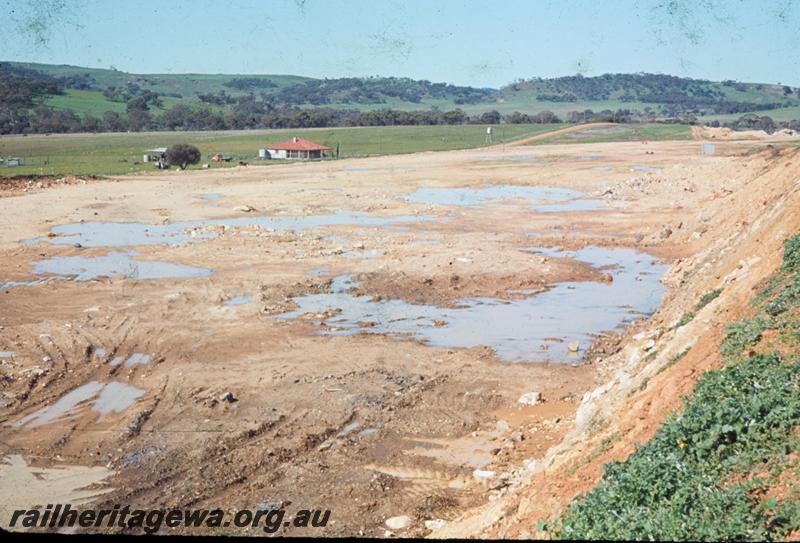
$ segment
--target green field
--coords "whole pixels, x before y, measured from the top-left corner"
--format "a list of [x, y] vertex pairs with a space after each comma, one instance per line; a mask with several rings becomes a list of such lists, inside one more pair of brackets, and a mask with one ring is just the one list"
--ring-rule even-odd
[[[245, 160], [253, 164], [272, 164], [276, 162], [257, 160], [258, 149], [267, 143], [281, 141], [296, 135], [333, 147], [340, 146], [340, 157], [381, 155], [472, 148], [484, 145], [486, 125], [438, 126], [415, 126], [285, 130], [265, 130], [210, 132], [165, 132], [10, 136], [0, 136], [0, 157], [20, 157], [25, 163], [19, 167], [0, 166], [0, 177], [19, 175], [115, 175], [144, 171], [154, 171], [152, 164], [142, 163], [144, 150], [183, 142], [195, 145], [202, 151], [203, 161], [215, 167], [229, 166], [209, 162], [214, 153], [229, 154], [237, 160]], [[495, 143], [506, 142], [561, 128], [566, 125], [505, 125], [495, 129]]]
[[[122, 115], [126, 114], [126, 103], [108, 100], [100, 91], [91, 91], [72, 89], [66, 89], [63, 95], [53, 95], [46, 98], [41, 105], [58, 109], [68, 109], [82, 117], [84, 113], [88, 113], [100, 119], [106, 111], [113, 111]], [[159, 114], [179, 103], [194, 107], [199, 107], [201, 103], [197, 100], [191, 100], [181, 99], [169, 96], [161, 96], [162, 107], [152, 107], [152, 113]]]
[[643, 125], [622, 125], [594, 127], [565, 134], [558, 135], [538, 141], [536, 144], [573, 143], [599, 143], [633, 141], [653, 141], [686, 140], [692, 139], [690, 126], [681, 124], [645, 124]]

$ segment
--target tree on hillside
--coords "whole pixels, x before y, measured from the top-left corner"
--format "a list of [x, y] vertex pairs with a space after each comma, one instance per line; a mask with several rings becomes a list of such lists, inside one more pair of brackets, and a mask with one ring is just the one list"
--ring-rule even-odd
[[201, 154], [198, 148], [192, 145], [186, 144], [175, 144], [167, 149], [166, 157], [169, 164], [178, 165], [182, 170], [191, 164], [197, 164], [201, 158]]

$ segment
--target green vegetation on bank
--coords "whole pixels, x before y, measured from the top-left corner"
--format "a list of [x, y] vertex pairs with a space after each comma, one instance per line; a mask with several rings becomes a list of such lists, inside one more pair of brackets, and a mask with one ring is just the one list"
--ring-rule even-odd
[[[232, 156], [235, 160], [227, 166], [234, 165], [240, 160], [248, 161], [252, 165], [279, 163], [283, 161], [262, 161], [257, 159], [258, 149], [270, 142], [279, 142], [294, 136], [303, 137], [334, 148], [339, 144], [341, 157], [380, 155], [473, 148], [485, 145], [486, 125], [444, 125], [440, 126], [413, 126], [276, 130], [88, 134], [9, 136], [0, 136], [0, 157], [21, 157], [24, 166], [10, 168], [0, 163], [0, 178], [21, 175], [115, 175], [144, 171], [153, 171], [153, 165], [142, 162], [144, 150], [158, 147], [168, 147], [177, 143], [188, 143], [198, 147], [202, 155], [201, 162], [209, 163], [213, 167], [226, 167], [224, 163], [214, 163], [209, 160], [216, 153]], [[506, 142], [561, 128], [566, 125], [509, 125], [495, 128], [494, 143]]]
[[[653, 437], [623, 462], [612, 462], [604, 467], [602, 479], [590, 493], [574, 500], [558, 522], [548, 528], [554, 536], [571, 539], [653, 540], [777, 540], [800, 527], [800, 467], [796, 458], [800, 448], [800, 297], [800, 234], [784, 242], [784, 265], [758, 297], [757, 315], [729, 326], [721, 347], [723, 368], [704, 373], [691, 396], [685, 398], [682, 410], [669, 416]], [[767, 307], [781, 299], [783, 310], [772, 316]], [[707, 303], [716, 296], [714, 290], [700, 300]], [[776, 332], [765, 341], [763, 333], [767, 328]]]

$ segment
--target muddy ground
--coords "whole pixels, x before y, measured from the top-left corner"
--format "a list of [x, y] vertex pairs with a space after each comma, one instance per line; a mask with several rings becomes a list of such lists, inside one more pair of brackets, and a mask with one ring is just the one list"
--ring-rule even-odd
[[[713, 212], [761, 171], [772, 150], [758, 156], [760, 142], [717, 142], [715, 155], [702, 155], [699, 141], [504, 147], [353, 160], [139, 176], [47, 187], [0, 197], [0, 454], [7, 458], [1, 485], [5, 509], [46, 504], [51, 487], [15, 495], [7, 488], [37, 471], [62, 466], [84, 467], [58, 496], [86, 501], [86, 483], [97, 492], [96, 505], [128, 504], [136, 507], [253, 509], [271, 507], [331, 509], [331, 523], [323, 530], [290, 530], [285, 533], [385, 536], [385, 519], [406, 514], [412, 521], [396, 535], [426, 535], [432, 520], [449, 520], [503, 495], [522, 467], [542, 458], [571, 428], [582, 397], [610, 377], [603, 359], [646, 328], [649, 312], [630, 311], [624, 328], [611, 315], [602, 331], [588, 321], [612, 311], [608, 305], [583, 309], [578, 300], [552, 316], [557, 331], [585, 324], [595, 343], [561, 335], [504, 356], [502, 333], [483, 345], [481, 320], [484, 309], [575, 289], [591, 294], [620, 282], [619, 267], [594, 265], [574, 256], [585, 247], [628, 248], [655, 259], [663, 271], [708, 246]], [[391, 313], [344, 323], [342, 308], [323, 308], [285, 318], [309, 296], [324, 296], [337, 292], [404, 312], [413, 304], [427, 308], [429, 318], [395, 333], [372, 333], [393, 326]], [[455, 346], [436, 339], [453, 324], [450, 317], [470, 304], [475, 317]], [[486, 185], [512, 185], [494, 194], [479, 190], [443, 192], [437, 189], [479, 189]], [[520, 395], [536, 391], [544, 400], [536, 405], [519, 404]], [[675, 297], [679, 282], [658, 290], [659, 298]], [[255, 535], [252, 529], [227, 528], [224, 533]], [[547, 186], [556, 196], [527, 191]]]

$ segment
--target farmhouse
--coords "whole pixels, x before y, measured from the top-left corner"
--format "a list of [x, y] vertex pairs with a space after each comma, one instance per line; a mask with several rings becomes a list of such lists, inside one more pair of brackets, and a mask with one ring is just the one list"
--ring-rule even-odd
[[322, 158], [325, 151], [329, 151], [333, 148], [318, 144], [309, 140], [297, 137], [294, 137], [290, 139], [276, 144], [269, 144], [263, 149], [259, 150], [259, 157], [269, 159], [307, 159]]

